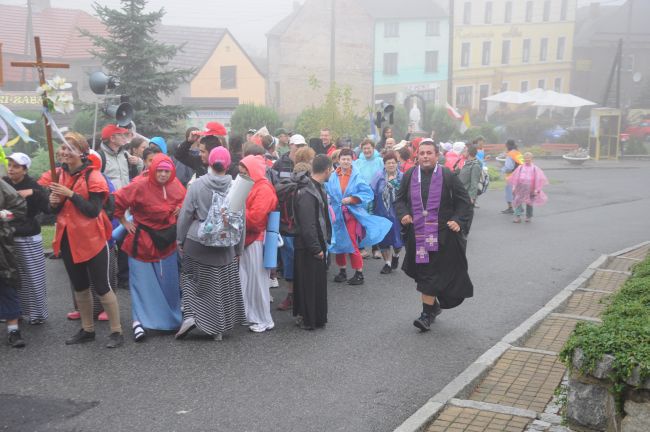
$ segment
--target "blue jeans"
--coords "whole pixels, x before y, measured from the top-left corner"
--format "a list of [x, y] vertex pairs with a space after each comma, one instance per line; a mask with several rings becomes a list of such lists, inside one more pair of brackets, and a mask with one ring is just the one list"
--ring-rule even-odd
[[283, 266], [283, 278], [287, 281], [293, 281], [294, 277], [294, 237], [290, 236], [283, 235], [282, 237], [284, 244], [280, 249], [280, 253]]

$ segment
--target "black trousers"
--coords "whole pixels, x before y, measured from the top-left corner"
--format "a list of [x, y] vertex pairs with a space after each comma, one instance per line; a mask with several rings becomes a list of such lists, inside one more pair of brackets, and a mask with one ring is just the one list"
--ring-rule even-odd
[[67, 272], [73, 287], [77, 292], [89, 289], [91, 280], [98, 295], [102, 296], [108, 293], [111, 289], [109, 278], [109, 252], [107, 244], [101, 249], [99, 253], [89, 260], [81, 263], [74, 263], [72, 256], [67, 234], [67, 232], [63, 234], [61, 245], [61, 255]]

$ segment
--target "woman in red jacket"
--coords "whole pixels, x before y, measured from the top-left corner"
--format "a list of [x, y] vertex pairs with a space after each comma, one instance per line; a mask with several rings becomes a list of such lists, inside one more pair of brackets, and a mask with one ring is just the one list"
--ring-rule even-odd
[[[115, 214], [121, 221], [128, 233], [121, 247], [129, 257], [129, 283], [131, 294], [134, 338], [137, 343], [145, 338], [145, 328], [168, 331], [177, 330], [181, 323], [179, 276], [176, 243], [176, 219], [182, 205], [186, 191], [175, 175], [175, 167], [171, 159], [166, 155], [159, 153], [154, 158], [146, 176], [139, 176], [132, 182], [115, 193]], [[128, 221], [124, 215], [128, 208], [133, 218], [133, 222]]]
[[58, 170], [58, 183], [52, 182], [50, 170], [44, 173], [38, 183], [49, 188], [52, 192], [49, 199], [51, 210], [57, 214], [55, 238], [53, 243], [54, 255], [61, 255], [75, 292], [75, 297], [80, 313], [82, 329], [75, 335], [66, 341], [68, 345], [88, 342], [95, 339], [92, 298], [89, 288], [91, 281], [109, 318], [111, 332], [107, 348], [114, 348], [123, 344], [118, 302], [109, 281], [109, 250], [107, 242], [111, 237], [112, 229], [110, 221], [102, 207], [109, 195], [108, 185], [100, 172], [92, 167], [88, 160], [89, 146], [82, 134], [71, 132], [65, 135], [66, 142], [62, 147], [63, 164]]
[[245, 214], [246, 220], [246, 231], [245, 248], [240, 260], [240, 278], [247, 321], [252, 324], [250, 330], [256, 332], [262, 332], [272, 329], [274, 325], [270, 311], [269, 272], [264, 266], [263, 259], [263, 242], [269, 214], [277, 208], [278, 201], [274, 187], [266, 177], [266, 166], [264, 157], [251, 155], [243, 158], [239, 165], [240, 174], [249, 176], [255, 183], [247, 198]]

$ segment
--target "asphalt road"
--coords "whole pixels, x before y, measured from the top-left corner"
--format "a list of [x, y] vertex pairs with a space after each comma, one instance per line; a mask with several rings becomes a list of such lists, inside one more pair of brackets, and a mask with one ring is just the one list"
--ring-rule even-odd
[[[385, 276], [379, 275], [380, 260], [366, 260], [366, 285], [355, 287], [330, 283], [329, 323], [326, 329], [307, 333], [294, 327], [289, 313], [274, 311], [275, 331], [254, 335], [242, 327], [219, 343], [199, 336], [178, 342], [168, 335], [155, 335], [139, 346], [130, 340], [118, 351], [102, 348], [109, 326], [99, 322], [97, 343], [68, 347], [62, 342], [79, 328], [64, 317], [71, 304], [67, 278], [61, 262], [48, 260], [50, 320], [42, 327], [23, 327], [28, 346], [21, 351], [0, 344], [0, 431], [391, 431], [503, 336], [535, 312], [599, 256], [644, 241], [650, 237], [650, 162], [603, 163], [600, 169], [567, 169], [559, 162], [541, 162], [553, 184], [548, 187], [549, 203], [536, 211], [533, 223], [516, 225], [499, 212], [504, 206], [502, 192], [491, 191], [481, 199], [469, 239], [468, 258], [476, 295], [457, 308], [442, 313], [431, 332], [420, 335], [411, 324], [421, 307], [413, 282], [400, 272]], [[119, 291], [125, 329], [130, 328], [128, 292]], [[277, 303], [285, 295], [283, 288], [272, 290]]]

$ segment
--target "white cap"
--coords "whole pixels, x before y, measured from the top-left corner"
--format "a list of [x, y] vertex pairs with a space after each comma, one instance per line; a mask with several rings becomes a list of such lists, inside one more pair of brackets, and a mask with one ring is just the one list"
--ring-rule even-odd
[[306, 141], [304, 137], [302, 135], [298, 134], [293, 134], [288, 142], [292, 145], [306, 145]]
[[27, 154], [19, 152], [15, 152], [10, 155], [6, 157], [12, 160], [16, 163], [20, 165], [26, 166], [27, 169], [29, 169], [32, 163], [30, 158]]

